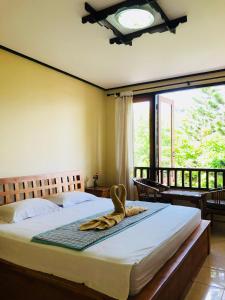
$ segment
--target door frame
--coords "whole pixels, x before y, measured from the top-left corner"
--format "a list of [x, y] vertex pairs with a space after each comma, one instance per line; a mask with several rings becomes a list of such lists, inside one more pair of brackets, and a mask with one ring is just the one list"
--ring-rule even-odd
[[[150, 166], [149, 164], [150, 172], [150, 179], [156, 181], [157, 179], [157, 169], [159, 166], [159, 102], [159, 98], [163, 93], [147, 93], [143, 94], [138, 94], [133, 96], [133, 101], [134, 103], [147, 101], [150, 103], [149, 118], [149, 129], [150, 139], [149, 156]], [[172, 121], [171, 124], [172, 131], [174, 132], [174, 118], [171, 118]], [[174, 152], [174, 139], [172, 139], [172, 151]], [[174, 105], [172, 105], [171, 114], [174, 114]], [[173, 160], [174, 158], [174, 154], [173, 152], [172, 158]]]
[[140, 102], [144, 102], [148, 101], [150, 105], [149, 114], [149, 133], [150, 135], [149, 139], [150, 143], [149, 152], [149, 158], [150, 166], [149, 164], [150, 170], [150, 179], [155, 181], [157, 177], [156, 176], [156, 168], [158, 165], [158, 149], [157, 120], [157, 103], [155, 95], [151, 93], [147, 93], [147, 94], [134, 95], [133, 98], [133, 102], [135, 103]]
[[156, 95], [158, 102], [158, 112], [157, 110], [158, 118], [158, 123], [157, 121], [158, 128], [157, 126], [158, 134], [158, 166], [160, 166], [161, 158], [162, 154], [161, 156], [161, 123], [162, 125], [161, 118], [161, 109], [162, 103], [165, 103], [170, 105], [170, 116], [171, 120], [170, 124], [171, 130], [170, 139], [171, 137], [171, 157], [170, 161], [171, 163], [170, 167], [172, 168], [175, 167], [175, 148], [174, 146], [175, 142], [174, 123], [174, 101], [171, 99], [165, 97], [161, 94], [157, 95]]

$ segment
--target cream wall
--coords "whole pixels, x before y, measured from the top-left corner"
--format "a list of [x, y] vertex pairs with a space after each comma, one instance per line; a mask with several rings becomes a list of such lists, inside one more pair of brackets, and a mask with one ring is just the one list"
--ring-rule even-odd
[[0, 177], [38, 174], [41, 173], [76, 169], [81, 170], [84, 175], [90, 177], [96, 172], [105, 172], [105, 134], [105, 108], [106, 110], [104, 91], [75, 79], [0, 49], [0, 173]]

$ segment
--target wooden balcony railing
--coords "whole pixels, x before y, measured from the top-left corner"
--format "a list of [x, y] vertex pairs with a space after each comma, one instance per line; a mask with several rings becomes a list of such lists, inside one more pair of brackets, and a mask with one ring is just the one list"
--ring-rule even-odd
[[175, 168], [159, 167], [154, 169], [149, 167], [134, 167], [134, 176], [140, 178], [153, 178], [160, 183], [167, 185], [174, 188], [207, 190], [216, 188], [225, 187], [225, 169], [191, 168]]

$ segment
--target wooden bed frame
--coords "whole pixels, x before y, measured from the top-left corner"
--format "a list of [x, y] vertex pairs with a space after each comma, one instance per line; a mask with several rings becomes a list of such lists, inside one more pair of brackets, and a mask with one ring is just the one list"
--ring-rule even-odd
[[[129, 297], [128, 300], [176, 300], [183, 299], [196, 275], [210, 251], [210, 238], [209, 221], [202, 220], [200, 225], [196, 229], [182, 245], [175, 254], [161, 269], [154, 277], [142, 290], [138, 295]], [[36, 271], [16, 265], [7, 261], [0, 259], [0, 294], [2, 300], [14, 299], [19, 300], [48, 300], [52, 299], [57, 300], [112, 300], [112, 298], [91, 289], [81, 284], [76, 283], [48, 274]], [[80, 173], [75, 171], [68, 172], [21, 177], [7, 178], [0, 178], [0, 205], [35, 197], [43, 197], [50, 194], [56, 194], [61, 192], [78, 190], [83, 192], [84, 186], [82, 177]]]

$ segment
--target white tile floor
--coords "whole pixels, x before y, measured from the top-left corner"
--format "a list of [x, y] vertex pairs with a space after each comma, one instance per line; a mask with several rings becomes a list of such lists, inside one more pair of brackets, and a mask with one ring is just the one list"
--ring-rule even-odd
[[186, 300], [225, 300], [225, 223], [215, 223], [211, 231], [211, 253], [206, 260], [203, 266], [195, 279], [191, 288], [185, 299]]

